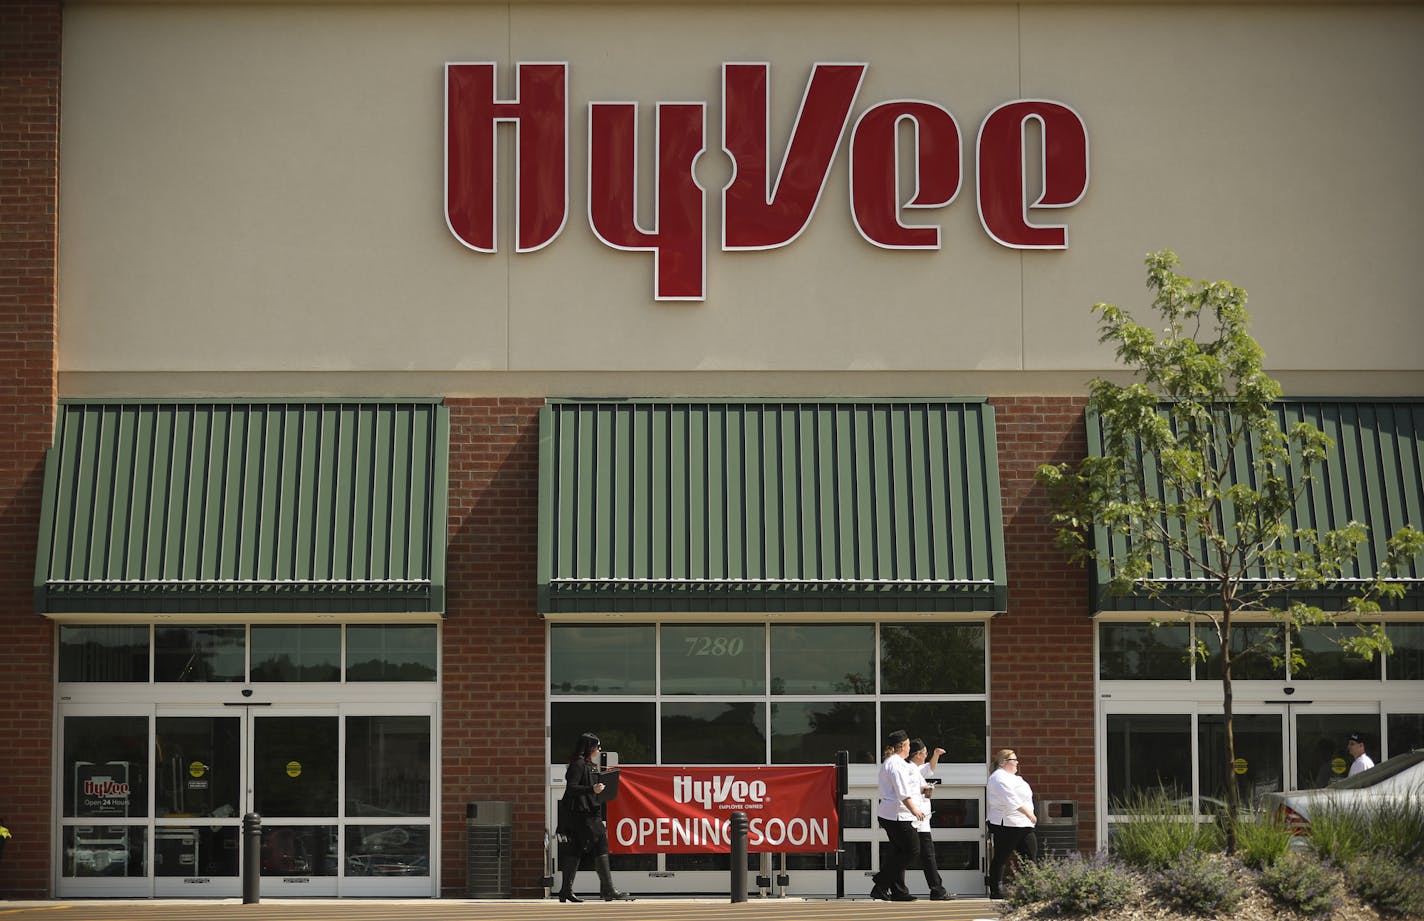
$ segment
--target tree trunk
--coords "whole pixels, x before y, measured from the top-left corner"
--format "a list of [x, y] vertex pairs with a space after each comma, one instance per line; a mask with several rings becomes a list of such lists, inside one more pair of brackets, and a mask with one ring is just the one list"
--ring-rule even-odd
[[1229, 599], [1223, 598], [1223, 604], [1220, 640], [1223, 661], [1222, 684], [1223, 717], [1225, 738], [1225, 766], [1227, 812], [1224, 831], [1226, 854], [1234, 854], [1237, 846], [1237, 820], [1239, 812], [1239, 791], [1234, 779], [1235, 762], [1232, 675], [1232, 657], [1230, 645], [1231, 617], [1232, 608]]

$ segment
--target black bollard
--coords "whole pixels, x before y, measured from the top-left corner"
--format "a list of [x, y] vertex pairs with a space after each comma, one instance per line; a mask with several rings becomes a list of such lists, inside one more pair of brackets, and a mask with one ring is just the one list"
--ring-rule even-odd
[[246, 813], [243, 818], [242, 826], [243, 842], [242, 896], [244, 904], [257, 904], [260, 900], [261, 825], [261, 816], [255, 813]]
[[747, 858], [748, 836], [748, 818], [744, 812], [736, 811], [730, 816], [730, 831], [731, 835], [730, 850], [731, 875], [730, 884], [730, 899], [732, 903], [747, 902]]

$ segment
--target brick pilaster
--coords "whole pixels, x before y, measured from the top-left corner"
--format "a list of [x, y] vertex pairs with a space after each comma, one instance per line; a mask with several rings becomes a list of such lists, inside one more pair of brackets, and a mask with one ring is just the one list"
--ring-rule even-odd
[[0, 863], [0, 898], [48, 895], [50, 874], [50, 774], [52, 694], [52, 625], [34, 613], [32, 588], [44, 452], [50, 443], [56, 387], [56, 238], [61, 22], [61, 0], [8, 0], [0, 6], [0, 629], [5, 637], [0, 665], [0, 734], [5, 752], [4, 782], [0, 786], [0, 820], [13, 832]]

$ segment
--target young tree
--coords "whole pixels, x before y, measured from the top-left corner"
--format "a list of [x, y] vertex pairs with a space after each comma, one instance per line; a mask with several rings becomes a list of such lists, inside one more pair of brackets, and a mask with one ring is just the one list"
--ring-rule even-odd
[[[1147, 594], [1160, 608], [1209, 621], [1221, 654], [1226, 776], [1230, 777], [1235, 758], [1232, 679], [1233, 626], [1243, 614], [1265, 615], [1290, 628], [1379, 612], [1381, 600], [1402, 597], [1406, 586], [1387, 578], [1403, 571], [1419, 571], [1424, 534], [1406, 526], [1390, 539], [1382, 570], [1360, 583], [1343, 611], [1328, 612], [1290, 597], [1337, 583], [1366, 537], [1366, 527], [1354, 521], [1337, 530], [1321, 532], [1291, 526], [1293, 513], [1334, 444], [1322, 431], [1304, 422], [1283, 428], [1279, 384], [1262, 370], [1263, 351], [1250, 333], [1245, 291], [1226, 282], [1194, 282], [1177, 274], [1178, 258], [1169, 250], [1147, 256], [1147, 285], [1164, 326], [1159, 334], [1112, 304], [1097, 304], [1102, 342], [1113, 343], [1119, 361], [1134, 372], [1135, 381], [1125, 387], [1101, 378], [1091, 381], [1089, 407], [1100, 419], [1104, 452], [1073, 465], [1042, 465], [1036, 477], [1051, 493], [1058, 542], [1080, 563], [1108, 554], [1093, 542], [1093, 528], [1106, 529], [1122, 538], [1108, 560], [1112, 595]], [[1360, 622], [1359, 630], [1341, 642], [1353, 653], [1370, 658], [1391, 646], [1382, 624]], [[1227, 784], [1227, 849], [1235, 850], [1239, 797], [1235, 784]], [[1166, 565], [1191, 577], [1192, 592], [1151, 577]], [[1291, 658], [1300, 664], [1299, 648], [1292, 646]]]

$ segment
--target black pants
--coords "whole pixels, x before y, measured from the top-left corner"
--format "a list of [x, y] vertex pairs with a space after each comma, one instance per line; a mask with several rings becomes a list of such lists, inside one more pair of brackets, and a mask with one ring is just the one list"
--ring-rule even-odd
[[1005, 826], [989, 823], [994, 852], [989, 871], [989, 887], [991, 896], [997, 897], [1001, 891], [1004, 870], [1014, 852], [1022, 853], [1027, 860], [1036, 860], [1038, 855], [1038, 844], [1033, 827]]
[[891, 898], [908, 899], [909, 893], [905, 883], [905, 870], [913, 862], [919, 847], [918, 836], [912, 822], [878, 818], [879, 826], [886, 831], [888, 838], [888, 847], [881, 862], [881, 869], [871, 878], [874, 885], [890, 893]]
[[946, 891], [940, 874], [937, 868], [936, 857], [932, 835], [928, 832], [918, 831], [918, 851], [921, 865], [931, 896], [943, 895]]

